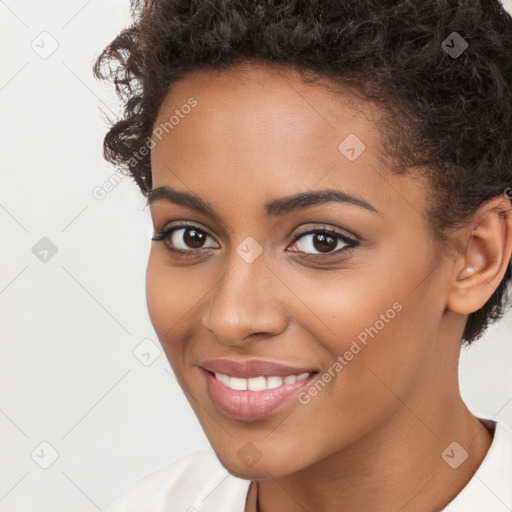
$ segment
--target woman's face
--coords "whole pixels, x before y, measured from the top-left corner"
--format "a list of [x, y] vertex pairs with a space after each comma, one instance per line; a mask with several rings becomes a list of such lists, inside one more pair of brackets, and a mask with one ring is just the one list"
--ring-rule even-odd
[[[153, 241], [147, 269], [147, 302], [151, 321], [176, 377], [222, 463], [234, 474], [247, 479], [282, 476], [303, 469], [336, 453], [362, 446], [378, 432], [389, 432], [396, 424], [425, 429], [433, 396], [446, 384], [439, 366], [441, 354], [457, 353], [453, 339], [464, 326], [453, 321], [447, 326], [446, 298], [449, 264], [438, 255], [423, 214], [426, 209], [426, 185], [423, 179], [392, 175], [381, 161], [377, 108], [348, 94], [341, 97], [319, 86], [303, 85], [297, 75], [255, 67], [217, 73], [199, 71], [176, 84], [164, 103], [155, 126], [151, 154], [154, 194], [150, 207], [154, 231], [179, 227], [163, 241]], [[212, 359], [229, 359], [236, 362], [265, 361], [317, 373], [286, 388], [285, 399], [278, 408], [271, 395], [282, 391], [229, 391], [201, 367]], [[162, 186], [192, 196], [208, 206], [213, 215], [171, 201], [169, 195], [154, 192]], [[328, 190], [340, 193], [290, 206], [284, 198]], [[260, 407], [244, 408], [244, 397], [251, 393]], [[212, 399], [210, 391], [228, 402], [224, 408]], [[258, 375], [280, 375], [272, 366]], [[171, 253], [169, 248], [182, 249], [183, 253]], [[343, 200], [342, 193], [358, 201]]]

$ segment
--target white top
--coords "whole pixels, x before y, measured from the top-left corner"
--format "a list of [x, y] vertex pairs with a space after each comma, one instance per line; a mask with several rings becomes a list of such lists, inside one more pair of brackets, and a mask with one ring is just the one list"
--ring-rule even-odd
[[[238, 478], [232, 475], [222, 466], [213, 450], [209, 448], [191, 452], [175, 460], [154, 472], [145, 476], [111, 502], [106, 512], [245, 512], [255, 509], [255, 485], [250, 485], [251, 481]], [[494, 438], [488, 452], [476, 472], [468, 483], [462, 490], [441, 512], [510, 512], [512, 508], [512, 427], [499, 421], [490, 423], [495, 426]]]

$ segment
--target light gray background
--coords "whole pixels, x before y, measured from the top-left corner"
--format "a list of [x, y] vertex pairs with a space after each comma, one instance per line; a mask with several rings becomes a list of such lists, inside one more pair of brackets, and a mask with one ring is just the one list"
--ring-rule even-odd
[[[129, 22], [128, 0], [79, 0], [35, 2], [0, 1], [0, 126], [1, 154], [0, 221], [1, 228], [0, 279], [0, 512], [92, 512], [105, 509], [109, 502], [138, 479], [186, 453], [209, 443], [175, 380], [150, 323], [145, 302], [145, 270], [152, 232], [149, 212], [135, 184], [125, 178], [100, 200], [92, 192], [118, 176], [101, 156], [102, 139], [107, 128], [99, 109], [116, 114], [120, 108], [111, 87], [94, 81], [90, 68], [102, 48]], [[471, 349], [462, 351], [460, 378], [463, 396], [475, 414], [512, 423], [512, 318], [510, 314]], [[45, 236], [57, 247], [57, 253], [43, 262], [32, 252], [35, 245]], [[53, 450], [59, 457], [46, 469], [40, 467], [51, 463]], [[49, 56], [53, 44], [59, 47]]]

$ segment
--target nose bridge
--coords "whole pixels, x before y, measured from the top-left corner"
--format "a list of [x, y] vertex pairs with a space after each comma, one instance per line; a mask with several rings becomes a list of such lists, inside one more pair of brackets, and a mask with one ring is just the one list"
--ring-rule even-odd
[[278, 308], [275, 299], [272, 295], [277, 285], [271, 282], [274, 278], [269, 276], [270, 271], [267, 267], [262, 253], [253, 260], [245, 257], [253, 249], [243, 243], [233, 253], [229, 267], [225, 274], [214, 287], [211, 293], [210, 305], [203, 322], [206, 328], [214, 334], [218, 340], [235, 344], [242, 341], [249, 335], [255, 333], [276, 333], [282, 327]]

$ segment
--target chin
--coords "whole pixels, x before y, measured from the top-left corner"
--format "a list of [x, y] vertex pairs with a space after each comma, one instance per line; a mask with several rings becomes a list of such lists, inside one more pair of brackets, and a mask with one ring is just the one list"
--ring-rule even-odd
[[216, 452], [219, 460], [223, 467], [231, 474], [236, 477], [247, 480], [265, 480], [271, 478], [279, 478], [285, 476], [298, 470], [300, 468], [292, 468], [289, 464], [290, 460], [277, 460], [273, 458], [263, 456], [254, 463], [245, 463], [242, 456], [238, 457], [236, 453], [227, 457], [223, 454]]

